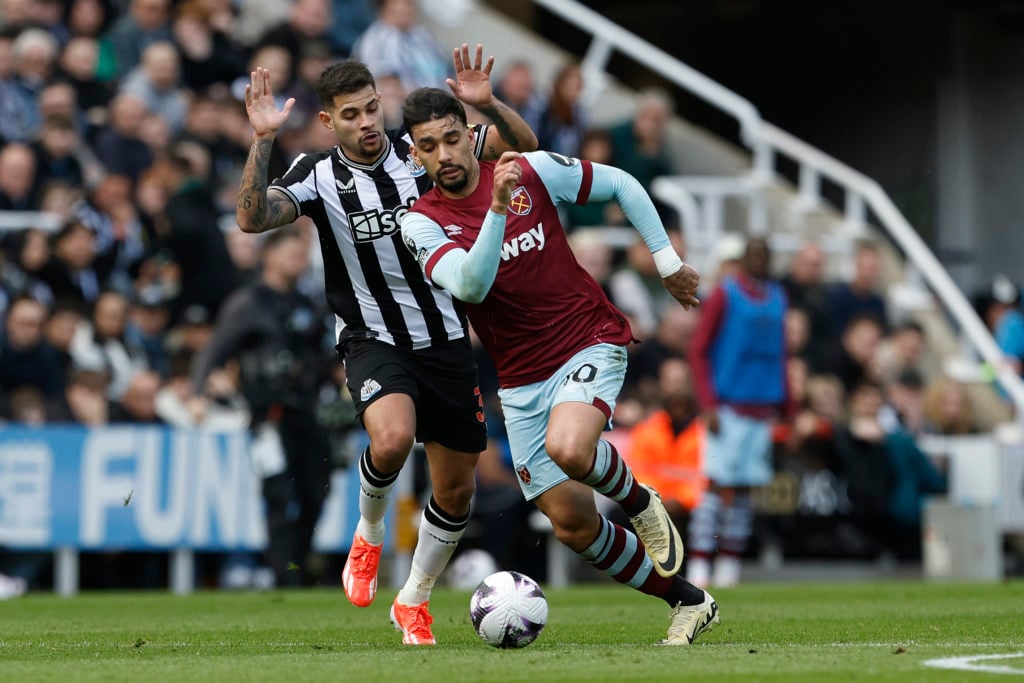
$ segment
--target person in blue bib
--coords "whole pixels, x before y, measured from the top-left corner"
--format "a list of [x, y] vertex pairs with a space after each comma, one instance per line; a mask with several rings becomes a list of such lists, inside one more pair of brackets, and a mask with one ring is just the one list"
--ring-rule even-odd
[[765, 240], [756, 238], [748, 240], [738, 273], [725, 277], [702, 306], [700, 319], [690, 346], [689, 359], [707, 430], [704, 462], [709, 488], [690, 518], [687, 577], [695, 585], [733, 586], [739, 582], [741, 557], [752, 531], [751, 488], [766, 485], [773, 477], [771, 454], [773, 422], [788, 410], [784, 325], [787, 300], [781, 284], [769, 280], [770, 250]]

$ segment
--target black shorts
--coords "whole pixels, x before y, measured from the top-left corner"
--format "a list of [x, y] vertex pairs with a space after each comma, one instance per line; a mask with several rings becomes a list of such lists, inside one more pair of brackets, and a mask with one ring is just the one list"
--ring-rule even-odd
[[446, 344], [420, 350], [403, 349], [374, 339], [348, 338], [337, 348], [346, 368], [347, 384], [359, 415], [374, 401], [387, 394], [400, 393], [410, 396], [416, 408], [416, 439], [423, 443], [435, 441], [448, 448], [462, 452], [477, 453], [485, 451], [487, 438], [484, 411], [476, 366], [468, 339], [455, 340]]

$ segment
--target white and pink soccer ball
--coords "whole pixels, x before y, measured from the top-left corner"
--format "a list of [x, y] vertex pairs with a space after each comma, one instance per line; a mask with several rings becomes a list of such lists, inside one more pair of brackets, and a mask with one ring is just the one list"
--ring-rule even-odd
[[470, 617], [476, 632], [486, 643], [499, 648], [522, 648], [533, 642], [540, 634], [546, 623], [548, 615], [548, 605], [541, 587], [531, 578], [518, 572], [500, 571], [485, 578], [477, 587], [470, 600]]

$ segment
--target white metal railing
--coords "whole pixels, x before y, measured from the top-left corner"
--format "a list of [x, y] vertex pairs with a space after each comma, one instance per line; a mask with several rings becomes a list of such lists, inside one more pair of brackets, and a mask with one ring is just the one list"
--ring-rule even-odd
[[996, 378], [1014, 404], [1018, 423], [1024, 424], [1024, 383], [1006, 362], [993, 337], [948, 273], [877, 182], [781, 129], [765, 121], [752, 103], [575, 0], [532, 0], [536, 4], [594, 36], [583, 62], [584, 74], [595, 74], [599, 82], [605, 82], [606, 65], [613, 51], [617, 50], [736, 119], [740, 126], [741, 139], [751, 150], [753, 176], [765, 180], [775, 178], [775, 157], [784, 155], [799, 165], [798, 195], [801, 201], [812, 206], [821, 203], [821, 179], [827, 178], [841, 187], [845, 196], [844, 214], [849, 225], [865, 225], [866, 210], [870, 208], [886, 231], [957, 322], [976, 353], [993, 369]]

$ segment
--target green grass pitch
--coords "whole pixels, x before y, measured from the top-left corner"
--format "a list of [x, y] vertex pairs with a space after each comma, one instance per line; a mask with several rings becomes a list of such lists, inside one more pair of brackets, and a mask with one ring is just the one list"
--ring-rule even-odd
[[[500, 651], [481, 643], [468, 623], [468, 593], [437, 589], [432, 602], [437, 648], [405, 648], [386, 618], [393, 591], [383, 591], [370, 609], [350, 607], [339, 589], [258, 593], [201, 592], [184, 598], [161, 593], [90, 593], [67, 599], [38, 593], [0, 604], [0, 682], [162, 681], [407, 682], [610, 682], [713, 681], [717, 683], [767, 681], [1001, 681], [1024, 675], [1024, 581], [988, 585], [934, 584], [907, 582], [823, 584], [755, 584], [713, 592], [721, 607], [722, 623], [691, 647], [663, 648], [652, 645], [666, 632], [668, 608], [661, 602], [617, 585], [603, 584], [548, 591], [551, 618], [541, 638], [523, 651]], [[965, 666], [984, 670], [940, 669], [925, 665], [928, 660], [956, 657]]]

